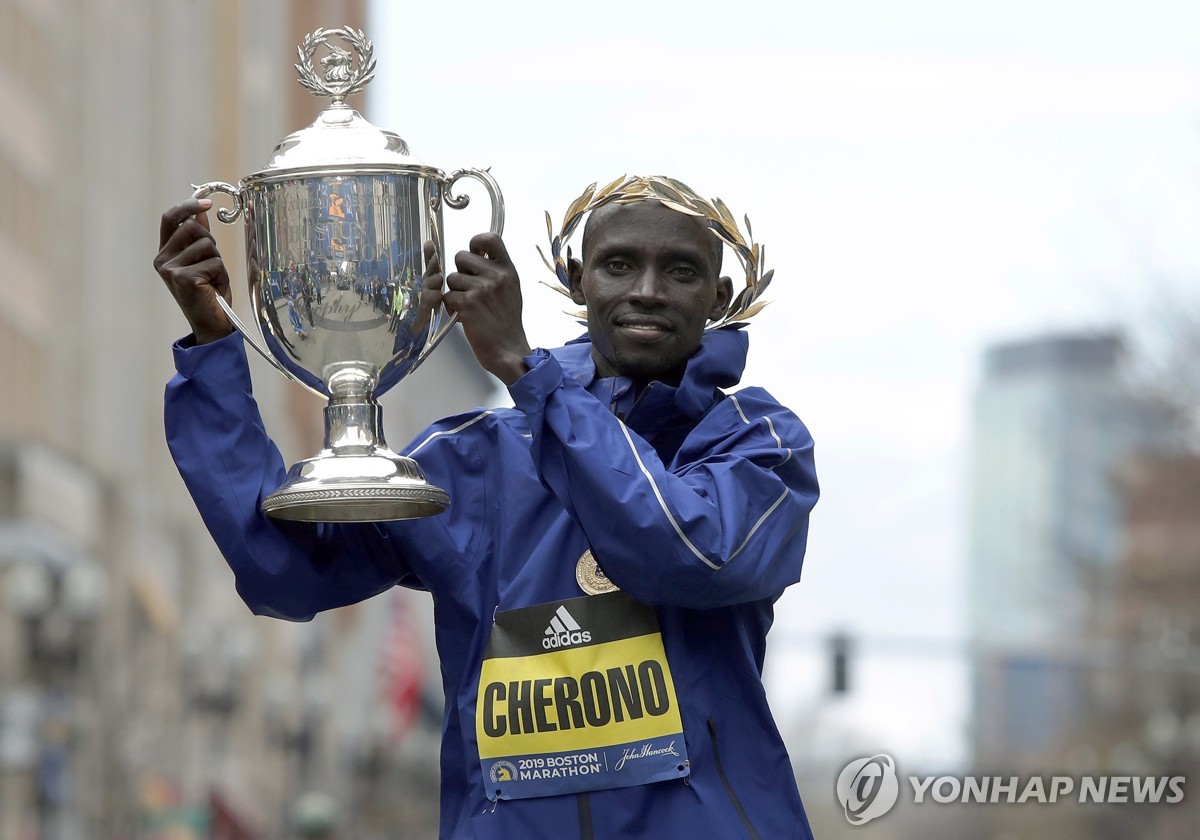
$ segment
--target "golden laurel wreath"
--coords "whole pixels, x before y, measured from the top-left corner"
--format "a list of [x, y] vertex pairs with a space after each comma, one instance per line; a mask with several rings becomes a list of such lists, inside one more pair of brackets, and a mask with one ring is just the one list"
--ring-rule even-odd
[[766, 248], [753, 241], [751, 225], [748, 216], [744, 216], [747, 233], [744, 237], [727, 205], [717, 197], [708, 202], [682, 182], [662, 176], [643, 177], [623, 175], [600, 189], [593, 183], [567, 208], [560, 231], [555, 235], [550, 212], [544, 213], [550, 242], [550, 260], [538, 247], [538, 252], [549, 269], [557, 275], [562, 287], [554, 290], [569, 296], [569, 279], [564, 251], [567, 243], [586, 214], [607, 204], [628, 204], [648, 200], [656, 200], [674, 211], [704, 219], [711, 233], [734, 251], [745, 273], [745, 287], [734, 299], [723, 316], [708, 325], [709, 329], [747, 320], [764, 308], [770, 301], [759, 299], [771, 282], [774, 270], [762, 271]]

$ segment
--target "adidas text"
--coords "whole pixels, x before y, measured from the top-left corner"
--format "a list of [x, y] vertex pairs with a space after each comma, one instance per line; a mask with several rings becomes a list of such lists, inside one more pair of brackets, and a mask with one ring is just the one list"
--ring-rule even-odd
[[561, 648], [579, 644], [590, 643], [592, 638], [590, 631], [579, 631], [565, 632], [544, 637], [542, 641], [543, 647], [548, 650]]

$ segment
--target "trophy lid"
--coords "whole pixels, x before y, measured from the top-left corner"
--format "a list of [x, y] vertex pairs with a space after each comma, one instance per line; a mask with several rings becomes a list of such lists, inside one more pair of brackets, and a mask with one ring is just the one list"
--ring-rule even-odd
[[310, 126], [290, 134], [275, 147], [264, 171], [273, 173], [281, 170], [327, 166], [352, 165], [410, 166], [423, 164], [412, 156], [405, 141], [394, 133], [375, 126], [343, 102], [332, 104], [321, 112]]
[[[300, 61], [296, 65], [300, 84], [315, 95], [329, 97], [331, 101], [310, 126], [290, 134], [277, 145], [261, 175], [274, 175], [283, 170], [332, 166], [400, 166], [428, 168], [413, 156], [404, 140], [394, 133], [377, 127], [344, 102], [348, 95], [362, 91], [374, 76], [375, 63], [372, 44], [361, 31], [343, 27], [335, 30], [318, 29], [305, 37], [303, 44], [297, 48]], [[324, 79], [318, 77], [312, 58], [318, 46], [326, 47], [328, 54], [319, 61], [324, 70]], [[357, 67], [350, 51], [330, 42], [331, 35], [341, 38], [357, 53]]]

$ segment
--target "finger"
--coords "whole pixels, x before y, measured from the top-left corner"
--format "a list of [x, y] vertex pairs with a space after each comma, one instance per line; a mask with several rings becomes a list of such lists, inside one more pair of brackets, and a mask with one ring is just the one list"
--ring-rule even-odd
[[436, 309], [443, 301], [443, 292], [441, 288], [426, 290], [421, 293], [419, 304], [420, 308], [430, 311]]
[[215, 238], [201, 226], [188, 219], [176, 229], [166, 244], [155, 257], [154, 264], [157, 270], [172, 266], [183, 267], [206, 258], [219, 255]]
[[431, 242], [426, 242], [423, 249], [425, 260], [425, 268], [423, 274], [427, 278], [436, 276], [440, 278], [442, 271], [440, 260], [435, 248]]
[[486, 318], [486, 311], [480, 308], [479, 302], [468, 292], [448, 290], [442, 293], [441, 300], [446, 311], [456, 315], [460, 323], [469, 328], [475, 325], [476, 313], [481, 313], [479, 318]]
[[160, 248], [164, 247], [177, 228], [189, 219], [205, 211], [212, 206], [212, 200], [206, 199], [190, 199], [172, 207], [163, 213], [160, 223]]
[[223, 290], [229, 288], [229, 278], [222, 259], [218, 255], [207, 259], [199, 260], [178, 266], [170, 266], [161, 273], [165, 282], [170, 287], [186, 291], [203, 286], [210, 286]]
[[177, 250], [187, 247], [190, 243], [198, 241], [209, 241], [216, 249], [216, 238], [208, 228], [201, 220], [201, 216], [196, 216], [184, 220], [176, 229], [167, 245]]
[[464, 296], [462, 292], [450, 291], [442, 292], [441, 300], [446, 310], [453, 313], [459, 313], [461, 319], [459, 307], [464, 301]]
[[458, 292], [465, 292], [475, 287], [477, 284], [475, 275], [459, 271], [450, 273], [445, 279], [446, 287], [451, 290]]
[[216, 244], [210, 234], [196, 234], [198, 228], [191, 226], [192, 230], [181, 229], [179, 233], [172, 237], [171, 243], [177, 246], [169, 258], [163, 261], [165, 266], [169, 268], [185, 268], [214, 257], [220, 257]]
[[472, 238], [469, 244], [469, 249], [471, 253], [485, 256], [494, 261], [511, 266], [511, 261], [505, 245], [501, 237], [494, 233], [488, 232], [479, 234]]
[[174, 229], [166, 243], [155, 256], [153, 263], [156, 271], [161, 271], [172, 266], [184, 266], [218, 254], [215, 238], [198, 224], [192, 224], [190, 217]]
[[220, 293], [228, 300], [231, 298], [229, 277], [223, 261], [219, 256], [196, 263], [188, 271], [192, 275], [193, 285], [208, 285]]
[[459, 251], [455, 256], [455, 264], [458, 271], [469, 274], [478, 275], [488, 271], [492, 266], [492, 260], [487, 256], [469, 251]]
[[436, 272], [424, 274], [422, 278], [422, 289], [428, 291], [440, 291], [444, 283], [444, 278], [439, 266]]

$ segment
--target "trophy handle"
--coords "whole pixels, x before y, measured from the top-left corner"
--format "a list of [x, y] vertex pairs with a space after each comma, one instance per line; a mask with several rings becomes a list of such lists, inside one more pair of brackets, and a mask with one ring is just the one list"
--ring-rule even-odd
[[[462, 209], [468, 206], [471, 198], [466, 194], [454, 195], [452, 189], [456, 182], [467, 177], [480, 181], [487, 190], [492, 206], [492, 213], [490, 223], [490, 232], [502, 236], [505, 219], [505, 208], [503, 196], [499, 186], [488, 170], [484, 169], [467, 168], [454, 171], [446, 179], [444, 185], [444, 202], [453, 209]], [[418, 359], [418, 365], [440, 343], [457, 321], [457, 313], [450, 313], [448, 317], [438, 326], [426, 344]]]
[[492, 203], [492, 213], [490, 227], [491, 232], [501, 236], [503, 232], [505, 213], [504, 200], [499, 186], [488, 170], [469, 168], [457, 170], [449, 175], [445, 183], [445, 203], [454, 209], [462, 209], [468, 206], [470, 199], [468, 195], [464, 194], [456, 196], [452, 194], [452, 189], [455, 183], [465, 177], [473, 178], [484, 184]]
[[[301, 385], [324, 400], [329, 396], [314, 388], [283, 366], [247, 327], [222, 295], [216, 294], [216, 301], [237, 331], [250, 346], [271, 365], [288, 379]], [[235, 207], [231, 208], [219, 208], [216, 214], [219, 221], [228, 224], [235, 222], [244, 210], [240, 191], [231, 185], [223, 182], [209, 182], [198, 186], [193, 184], [194, 190], [192, 195], [194, 199], [204, 198], [215, 192], [223, 193], [233, 198]]]
[[234, 208], [219, 208], [216, 213], [218, 219], [222, 222], [228, 224], [233, 223], [243, 213], [243, 207], [240, 190], [227, 183], [223, 182], [210, 182], [200, 185], [192, 185], [194, 190], [191, 198], [196, 199], [205, 198], [215, 192], [221, 192], [231, 197], [234, 202]]

